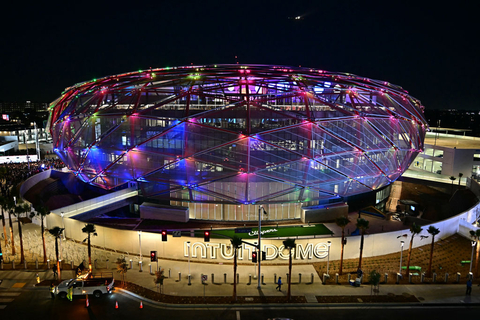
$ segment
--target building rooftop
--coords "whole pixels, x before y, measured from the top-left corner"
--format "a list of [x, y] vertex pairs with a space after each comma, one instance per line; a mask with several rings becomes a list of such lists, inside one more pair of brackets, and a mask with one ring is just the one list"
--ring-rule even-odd
[[429, 132], [426, 136], [424, 142], [425, 145], [435, 145], [443, 147], [451, 148], [464, 149], [480, 149], [480, 138], [476, 137], [464, 136], [437, 133]]

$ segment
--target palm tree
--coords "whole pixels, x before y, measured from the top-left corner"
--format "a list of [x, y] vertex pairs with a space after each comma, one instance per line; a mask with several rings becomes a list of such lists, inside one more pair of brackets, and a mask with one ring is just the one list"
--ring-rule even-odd
[[43, 255], [44, 259], [43, 262], [45, 263], [47, 262], [46, 247], [45, 239], [44, 232], [45, 234], [44, 219], [45, 217], [50, 214], [50, 213], [49, 209], [45, 206], [41, 205], [35, 208], [35, 212], [30, 213], [30, 218], [32, 218], [35, 216], [39, 216], [41, 221], [41, 230], [43, 249]]
[[428, 233], [432, 235], [431, 248], [429, 265], [427, 274], [430, 278], [431, 274], [432, 264], [433, 259], [434, 243], [435, 239], [434, 241], [436, 235], [439, 234], [440, 230], [439, 229], [434, 227], [435, 226], [429, 226], [429, 228], [427, 230]]
[[478, 275], [479, 265], [479, 254], [480, 250], [479, 246], [480, 234], [480, 229], [475, 230], [477, 231], [472, 231], [471, 229], [470, 233], [471, 237], [476, 241], [476, 250], [475, 267], [476, 272]]
[[20, 263], [24, 263], [24, 255], [23, 238], [22, 225], [21, 218], [20, 216], [24, 213], [26, 213], [30, 211], [30, 205], [26, 203], [22, 204], [20, 204], [15, 206], [13, 214], [17, 217], [18, 229], [19, 238], [20, 242], [20, 253], [21, 259]]
[[237, 251], [240, 246], [241, 248], [242, 243], [242, 239], [237, 236], [234, 236], [230, 241], [233, 249], [234, 251], [234, 274], [233, 272], [234, 278], [233, 297], [233, 302], [236, 302], [237, 300], [237, 294], [236, 290], [237, 282], [236, 283], [237, 277], [236, 278], [237, 270]]
[[83, 240], [84, 243], [87, 239], [88, 240], [87, 245], [88, 243], [88, 249], [89, 267], [89, 271], [92, 272], [91, 255], [91, 234], [94, 234], [92, 235], [97, 236], [96, 230], [94, 225], [92, 224], [86, 224], [84, 228], [82, 228], [82, 232], [86, 233], [88, 234], [87, 238]]
[[342, 275], [343, 271], [343, 259], [345, 240], [345, 228], [350, 222], [349, 218], [345, 216], [341, 216], [337, 218], [335, 222], [336, 222], [337, 226], [341, 227], [342, 233], [341, 244], [342, 242], [341, 249], [341, 256], [339, 270], [339, 275]]
[[408, 277], [409, 271], [410, 263], [412, 247], [413, 247], [413, 243], [414, 237], [415, 235], [420, 233], [423, 229], [415, 223], [413, 223], [410, 228], [410, 231], [412, 234], [409, 247], [407, 262], [406, 270], [406, 274]]
[[296, 247], [295, 239], [287, 239], [283, 241], [283, 246], [289, 250], [289, 270], [288, 285], [287, 298], [290, 303], [291, 300], [291, 291], [292, 265], [292, 249], [295, 249]]
[[369, 221], [363, 218], [358, 218], [357, 221], [356, 227], [361, 230], [361, 235], [360, 252], [358, 268], [358, 270], [361, 270], [362, 257], [363, 253], [364, 240], [364, 236], [366, 231], [369, 227]]
[[14, 201], [9, 199], [6, 203], [6, 209], [8, 213], [9, 219], [10, 236], [11, 242], [12, 251], [12, 255], [14, 255], [16, 254], [15, 247], [15, 243], [13, 233], [13, 229], [12, 214], [14, 214], [15, 210], [15, 203]]
[[58, 242], [58, 238], [61, 237], [62, 233], [64, 229], [57, 226], [53, 228], [48, 230], [51, 235], [54, 236], [55, 240], [55, 246], [56, 262], [58, 275], [58, 279], [61, 279], [61, 274], [59, 257]]
[[5, 247], [8, 243], [8, 240], [6, 227], [5, 216], [5, 211], [7, 204], [8, 201], [6, 197], [2, 196], [0, 196], [1, 215], [2, 222], [3, 228], [3, 232], [5, 236], [4, 243], [5, 241]]

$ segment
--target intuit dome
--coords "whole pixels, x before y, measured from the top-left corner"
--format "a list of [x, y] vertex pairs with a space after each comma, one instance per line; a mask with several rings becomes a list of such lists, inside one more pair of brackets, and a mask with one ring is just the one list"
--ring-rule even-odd
[[427, 126], [420, 101], [412, 97], [400, 87], [389, 83], [348, 74], [303, 68], [261, 65], [209, 65], [153, 69], [116, 75], [77, 84], [65, 90], [61, 97], [52, 103], [49, 123], [56, 153], [81, 180], [109, 190], [135, 180], [143, 197], [160, 200], [165, 204], [189, 206], [191, 218], [204, 219], [243, 220], [255, 219], [255, 205], [267, 204], [269, 213], [275, 212], [273, 219], [284, 219], [297, 217], [300, 206], [315, 205], [320, 201], [363, 193], [384, 187], [399, 177], [422, 149]]

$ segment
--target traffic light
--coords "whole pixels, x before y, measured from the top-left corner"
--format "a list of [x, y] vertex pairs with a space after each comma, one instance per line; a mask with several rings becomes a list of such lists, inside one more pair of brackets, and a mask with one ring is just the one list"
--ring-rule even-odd
[[257, 263], [257, 252], [255, 251], [253, 252], [252, 253], [252, 261], [253, 263]]
[[157, 251], [151, 251], [151, 255], [150, 253], [151, 258], [151, 262], [156, 262], [157, 260]]
[[262, 261], [265, 260], [266, 260], [266, 251], [262, 251]]
[[161, 234], [162, 236], [162, 241], [167, 241], [167, 232], [166, 230], [162, 230]]
[[208, 231], [204, 231], [204, 242], [210, 242], [210, 232]]

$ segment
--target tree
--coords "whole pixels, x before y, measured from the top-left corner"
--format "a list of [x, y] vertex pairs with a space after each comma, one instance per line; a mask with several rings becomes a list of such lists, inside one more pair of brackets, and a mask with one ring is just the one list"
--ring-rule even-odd
[[359, 259], [358, 270], [361, 270], [362, 259], [364, 242], [364, 236], [366, 231], [369, 227], [369, 221], [363, 218], [358, 218], [357, 221], [356, 227], [361, 230], [361, 235], [360, 252]]
[[7, 243], [8, 245], [8, 239], [6, 227], [5, 217], [5, 213], [7, 205], [8, 200], [6, 197], [2, 196], [0, 196], [1, 215], [2, 222], [3, 228], [3, 232], [5, 236], [4, 242], [6, 247]]
[[480, 234], [480, 229], [478, 229], [474, 231], [471, 230], [470, 233], [471, 237], [476, 241], [476, 252], [475, 265], [475, 269], [478, 276], [478, 274], [480, 261], [479, 260], [479, 254], [480, 250], [479, 246]]
[[233, 272], [234, 277], [233, 296], [233, 302], [237, 302], [237, 294], [236, 290], [237, 284], [237, 276], [236, 278], [237, 270], [237, 256], [238, 248], [240, 248], [242, 244], [242, 239], [237, 236], [234, 236], [230, 241], [233, 249], [234, 251], [234, 274]]
[[159, 284], [160, 286], [160, 292], [163, 293], [163, 289], [162, 291], [164, 279], [167, 277], [164, 275], [165, 269], [162, 269], [158, 271], [155, 271], [155, 277], [154, 282], [157, 286], [157, 288]]
[[292, 249], [295, 249], [296, 247], [295, 239], [287, 239], [283, 241], [283, 246], [289, 250], [289, 270], [288, 285], [287, 298], [290, 303], [291, 300], [291, 291], [292, 265]]
[[459, 180], [458, 184], [460, 187], [461, 179], [463, 177], [463, 173], [459, 173], [458, 176], [459, 176]]
[[44, 256], [43, 262], [46, 263], [47, 261], [46, 248], [45, 237], [44, 235], [45, 233], [44, 218], [51, 213], [50, 212], [49, 209], [45, 206], [41, 205], [34, 208], [35, 212], [30, 213], [30, 218], [32, 218], [35, 216], [39, 216], [39, 217], [41, 221], [41, 230], [43, 249], [43, 258]]
[[13, 213], [17, 218], [18, 230], [20, 246], [20, 251], [21, 259], [20, 263], [23, 263], [25, 259], [24, 256], [23, 236], [22, 227], [21, 217], [20, 216], [24, 213], [30, 212], [30, 205], [26, 203], [24, 203], [15, 206]]
[[88, 240], [87, 244], [88, 246], [88, 250], [89, 268], [89, 272], [92, 272], [91, 253], [91, 236], [93, 233], [93, 236], [97, 236], [96, 230], [94, 225], [92, 224], [86, 224], [84, 228], [82, 228], [82, 232], [88, 234], [87, 238], [83, 240], [84, 243], [87, 239]]
[[433, 258], [434, 244], [435, 240], [435, 236], [440, 233], [440, 231], [439, 229], [434, 227], [435, 226], [429, 226], [429, 228], [427, 230], [428, 233], [432, 235], [431, 247], [430, 256], [429, 265], [427, 273], [428, 276], [431, 277], [431, 273]]
[[122, 283], [124, 287], [125, 285], [125, 276], [128, 270], [128, 265], [125, 258], [117, 258], [117, 262], [116, 260], [117, 266], [117, 272], [121, 274], [122, 276]]
[[61, 279], [61, 274], [59, 257], [58, 242], [58, 238], [61, 237], [62, 233], [64, 229], [57, 226], [53, 228], [48, 230], [51, 235], [54, 236], [55, 240], [55, 246], [56, 262], [58, 275], [58, 279]]
[[413, 247], [413, 243], [415, 235], [419, 234], [423, 229], [415, 223], [413, 223], [410, 228], [410, 231], [412, 234], [409, 247], [407, 262], [406, 270], [406, 274], [408, 277], [409, 272], [412, 247]]
[[341, 246], [341, 253], [339, 271], [339, 275], [342, 275], [343, 271], [343, 259], [345, 240], [345, 228], [350, 222], [349, 218], [345, 216], [340, 216], [335, 221], [338, 227], [339, 226], [340, 227], [342, 231]]

